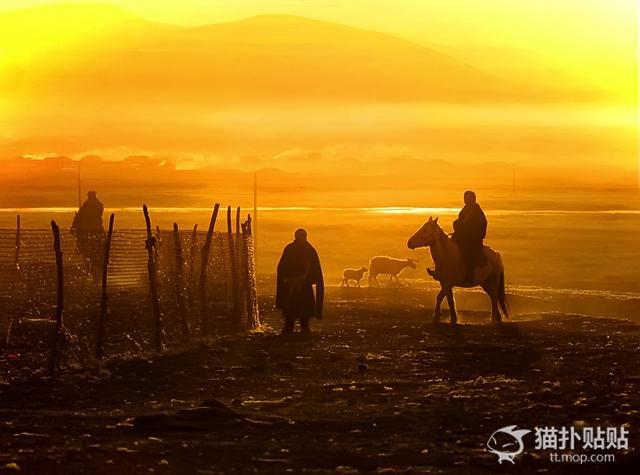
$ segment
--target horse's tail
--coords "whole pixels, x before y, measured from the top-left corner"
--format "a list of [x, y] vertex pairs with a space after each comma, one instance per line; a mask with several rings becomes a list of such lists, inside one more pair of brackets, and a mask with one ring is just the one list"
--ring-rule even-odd
[[504, 269], [502, 269], [500, 275], [498, 285], [498, 302], [501, 309], [505, 317], [508, 318], [509, 316], [509, 305], [506, 296], [505, 286]]

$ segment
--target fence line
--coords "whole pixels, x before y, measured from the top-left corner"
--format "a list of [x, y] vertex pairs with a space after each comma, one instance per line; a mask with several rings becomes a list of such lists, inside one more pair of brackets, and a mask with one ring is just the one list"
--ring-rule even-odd
[[148, 254], [147, 266], [152, 312], [153, 310], [153, 333], [154, 347], [157, 352], [162, 351], [162, 324], [158, 292], [157, 281], [156, 264], [158, 260], [157, 252], [158, 242], [160, 238], [160, 230], [156, 227], [156, 237], [152, 237], [151, 225], [147, 205], [143, 205], [143, 210], [146, 226], [146, 240], [145, 244]]
[[201, 258], [199, 286], [201, 305], [201, 325], [202, 335], [206, 338], [209, 334], [209, 313], [206, 288], [207, 269], [209, 264], [209, 258], [215, 224], [217, 219], [220, 204], [216, 203], [213, 211], [208, 230], [207, 230], [205, 242], [202, 249]]
[[[218, 332], [254, 329], [260, 324], [257, 302], [254, 253], [250, 221], [239, 223], [239, 209], [236, 214], [236, 229], [223, 233], [214, 231], [219, 208], [216, 204], [207, 233], [194, 229], [183, 232], [176, 223], [171, 231], [151, 227], [151, 211], [144, 208], [146, 229], [114, 229], [114, 215], [110, 215], [107, 233], [77, 235], [64, 232], [41, 229], [22, 229], [18, 217], [15, 229], [0, 229], [0, 330], [3, 334], [0, 344], [0, 356], [11, 353], [15, 359], [0, 358], [0, 374], [15, 367], [48, 367], [53, 372], [59, 366], [87, 365], [104, 356], [126, 356], [183, 344], [197, 333], [206, 338], [211, 328]], [[227, 289], [234, 289], [230, 297]]]
[[97, 360], [103, 357], [104, 332], [105, 322], [107, 315], [108, 293], [108, 274], [113, 233], [115, 215], [112, 213], [110, 216], [107, 234], [105, 242], [105, 246], [102, 271], [101, 292], [101, 299], [100, 312], [97, 331], [96, 342], [96, 348], [95, 353]]
[[174, 276], [178, 315], [181, 324], [182, 336], [185, 341], [189, 339], [189, 327], [186, 312], [183, 293], [184, 285], [183, 279], [184, 267], [184, 259], [182, 249], [181, 240], [177, 223], [173, 223], [173, 233], [174, 249], [175, 263]]
[[247, 294], [246, 292], [247, 304], [247, 328], [251, 330], [257, 329], [260, 325], [260, 319], [257, 294], [256, 261], [255, 254], [255, 243], [252, 231], [252, 219], [248, 214], [246, 222], [242, 224], [242, 234], [244, 242], [243, 249], [246, 254], [245, 260], [246, 282]]
[[54, 375], [58, 368], [60, 344], [60, 339], [62, 328], [62, 321], [64, 305], [64, 285], [63, 262], [63, 254], [61, 250], [60, 231], [56, 222], [52, 220], [51, 224], [53, 235], [53, 246], [56, 264], [56, 300], [55, 323], [55, 329], [49, 366], [49, 374]]

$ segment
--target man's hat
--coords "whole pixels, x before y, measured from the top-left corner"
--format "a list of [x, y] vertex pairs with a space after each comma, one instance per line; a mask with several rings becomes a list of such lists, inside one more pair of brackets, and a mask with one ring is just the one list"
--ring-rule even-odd
[[96, 191], [88, 191], [87, 194], [88, 197], [95, 197], [97, 193]]

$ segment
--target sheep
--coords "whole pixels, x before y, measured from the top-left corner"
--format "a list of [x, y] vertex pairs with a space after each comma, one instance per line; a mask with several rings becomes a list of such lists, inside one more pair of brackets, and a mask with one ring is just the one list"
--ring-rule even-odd
[[369, 265], [369, 286], [372, 287], [374, 282], [376, 287], [378, 286], [377, 276], [381, 274], [390, 274], [389, 283], [390, 285], [394, 277], [399, 288], [398, 274], [408, 267], [415, 269], [417, 261], [411, 258], [405, 259], [401, 259], [384, 256], [376, 256], [371, 259]]
[[348, 268], [343, 270], [343, 277], [344, 277], [342, 282], [341, 287], [345, 286], [349, 287], [349, 280], [356, 280], [355, 288], [360, 286], [360, 281], [365, 273], [367, 272], [367, 267], [361, 267], [360, 269]]

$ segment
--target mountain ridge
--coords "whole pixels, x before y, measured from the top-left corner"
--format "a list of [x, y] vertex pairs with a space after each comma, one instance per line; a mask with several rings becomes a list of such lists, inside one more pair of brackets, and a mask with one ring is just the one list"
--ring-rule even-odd
[[[601, 93], [586, 84], [570, 84], [563, 80], [560, 72], [555, 73], [557, 80], [544, 76], [542, 67], [534, 66], [534, 74], [526, 75], [521, 70], [515, 71], [497, 70], [474, 61], [473, 55], [457, 54], [454, 49], [441, 45], [422, 44], [391, 34], [329, 21], [284, 13], [264, 13], [237, 20], [193, 26], [186, 26], [150, 21], [122, 7], [103, 2], [80, 3], [74, 2], [63, 2], [12, 10], [0, 14], [0, 26], [10, 23], [29, 23], [29, 17], [44, 19], [45, 26], [36, 25], [36, 30], [44, 29], [41, 43], [47, 43], [48, 37], [57, 38], [50, 43], [64, 45], [65, 30], [76, 30], [87, 37], [83, 48], [88, 49], [113, 48], [122, 50], [118, 42], [129, 43], [132, 48], [162, 48], [188, 56], [196, 49], [208, 45], [216, 49], [228, 48], [230, 44], [238, 48], [255, 45], [254, 56], [270, 46], [293, 45], [327, 49], [326, 54], [350, 52], [351, 57], [338, 62], [338, 69], [345, 61], [349, 67], [358, 56], [368, 56], [367, 66], [379, 58], [372, 58], [370, 52], [377, 52], [389, 59], [393, 54], [406, 59], [397, 67], [414, 68], [425, 85], [424, 89], [400, 80], [396, 87], [407, 89], [407, 93], [383, 94], [382, 100], [409, 100], [413, 90], [417, 100], [436, 100], [455, 101], [457, 93], [462, 101], [513, 100], [526, 102], [595, 99]], [[17, 28], [12, 28], [19, 31], [17, 36], [0, 32], [0, 48], [9, 49], [22, 42], [29, 42], [34, 28]], [[445, 77], [429, 83], [434, 71], [427, 72], [421, 63], [433, 62], [433, 70], [450, 68], [451, 80]], [[46, 20], [57, 17], [65, 20], [59, 28], [46, 24]], [[393, 76], [394, 61], [387, 61], [387, 69], [382, 71], [385, 76]], [[358, 95], [368, 84], [354, 84]], [[180, 51], [176, 45], [187, 44], [192, 50]], [[197, 59], [191, 66], [196, 66], [209, 58]], [[459, 79], [468, 75], [465, 88]], [[114, 35], [114, 42], [103, 38], [110, 34]], [[291, 96], [291, 88], [286, 86], [283, 92]], [[330, 78], [326, 70], [318, 72]], [[381, 73], [378, 68], [371, 73]], [[428, 93], [427, 88], [436, 88]]]
[[[111, 99], [116, 96], [160, 99], [182, 103], [195, 93], [205, 100], [230, 101], [253, 101], [277, 98], [285, 100], [394, 101], [449, 101], [526, 100], [529, 95], [539, 99], [545, 95], [544, 91], [531, 85], [513, 84], [436, 50], [383, 33], [292, 15], [273, 14], [256, 16], [234, 22], [210, 24], [197, 27], [173, 27], [146, 21], [121, 9], [106, 7], [102, 4], [79, 5], [66, 3], [52, 6], [47, 10], [30, 10], [36, 19], [44, 18], [43, 12], [63, 11], [65, 19], [72, 18], [75, 10], [81, 20], [87, 12], [110, 12], [114, 18], [97, 18], [79, 26], [80, 37], [68, 42], [68, 51], [63, 48], [55, 55], [44, 56], [40, 62], [24, 69], [19, 86], [44, 95], [89, 92], [92, 100], [100, 95], [92, 90], [99, 84], [99, 93]], [[23, 12], [23, 27], [14, 27], [20, 35], [29, 29], [29, 15]], [[106, 26], [93, 28], [91, 22]], [[48, 37], [48, 33], [41, 33], [44, 42]], [[81, 41], [84, 33], [90, 40]]]

